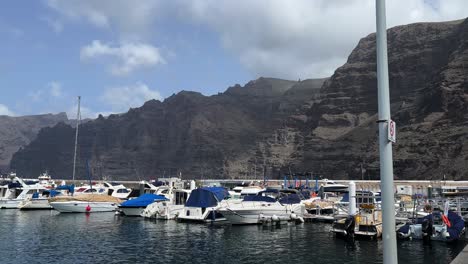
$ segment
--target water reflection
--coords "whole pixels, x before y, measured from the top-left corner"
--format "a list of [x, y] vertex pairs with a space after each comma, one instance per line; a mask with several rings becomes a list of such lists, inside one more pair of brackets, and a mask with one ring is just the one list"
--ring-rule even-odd
[[[117, 216], [112, 213], [80, 214], [60, 214], [54, 211], [23, 212], [16, 210], [0, 210], [0, 247], [2, 251], [2, 263], [23, 263], [54, 262], [65, 263], [184, 263], [294, 263], [382, 263], [382, 241], [348, 241], [336, 238], [330, 234], [328, 224], [306, 224], [277, 227], [213, 225], [177, 223], [173, 221], [159, 221]], [[398, 241], [399, 263], [448, 263], [463, 248], [464, 243], [452, 245], [436, 242], [426, 245], [419, 241]]]

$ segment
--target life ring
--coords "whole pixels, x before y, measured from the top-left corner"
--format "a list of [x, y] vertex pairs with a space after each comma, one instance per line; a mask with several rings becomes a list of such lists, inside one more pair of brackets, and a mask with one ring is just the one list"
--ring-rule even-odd
[[442, 217], [443, 222], [448, 226], [446, 227], [449, 227], [450, 229], [451, 225], [451, 224], [447, 216], [443, 214]]

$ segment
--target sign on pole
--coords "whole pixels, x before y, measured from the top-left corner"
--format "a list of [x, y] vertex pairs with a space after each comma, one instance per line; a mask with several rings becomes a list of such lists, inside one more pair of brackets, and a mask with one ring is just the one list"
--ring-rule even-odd
[[397, 142], [396, 141], [396, 125], [394, 121], [390, 119], [388, 122], [388, 140], [393, 143]]

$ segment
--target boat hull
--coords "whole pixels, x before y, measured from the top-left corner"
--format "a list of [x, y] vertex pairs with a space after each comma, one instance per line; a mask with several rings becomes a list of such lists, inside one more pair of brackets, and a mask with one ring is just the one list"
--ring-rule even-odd
[[217, 212], [218, 207], [211, 207], [207, 208], [203, 211], [202, 208], [196, 207], [185, 207], [180, 211], [182, 212], [177, 218], [178, 221], [185, 222], [219, 222], [228, 220], [224, 217], [224, 216]]
[[[64, 202], [51, 202], [50, 205], [56, 210], [62, 213], [85, 213], [106, 212], [111, 212], [116, 210], [118, 205], [117, 203], [107, 202], [95, 202], [75, 201], [68, 201]], [[87, 210], [89, 204], [90, 210]]]
[[33, 199], [29, 200], [25, 200], [19, 204], [18, 208], [21, 210], [49, 210], [53, 209], [51, 205], [49, 204], [48, 199]]
[[235, 210], [225, 209], [223, 210], [219, 210], [223, 215], [231, 224], [235, 225], [256, 224], [260, 224], [262, 223], [261, 219], [265, 217], [271, 217], [276, 216], [281, 217], [285, 216], [290, 217], [291, 212], [285, 214], [285, 210], [278, 209], [268, 210], [254, 210], [256, 209], [248, 210], [250, 209], [244, 210]]
[[6, 199], [4, 200], [0, 200], [0, 209], [18, 209], [18, 207], [22, 200], [16, 199]]
[[119, 209], [123, 214], [127, 216], [131, 216], [140, 217], [143, 212], [144, 211], [146, 207], [119, 207]]

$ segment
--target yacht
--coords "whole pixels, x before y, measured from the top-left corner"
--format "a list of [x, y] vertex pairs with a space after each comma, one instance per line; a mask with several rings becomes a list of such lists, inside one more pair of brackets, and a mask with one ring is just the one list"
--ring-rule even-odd
[[107, 194], [120, 199], [128, 199], [132, 191], [131, 189], [126, 187], [122, 184], [113, 182], [106, 182], [107, 181], [103, 182], [103, 187], [107, 188]]
[[230, 203], [230, 200], [223, 201], [222, 207], [217, 210], [233, 225], [250, 224], [261, 224], [267, 222], [285, 222], [293, 220], [294, 221], [298, 220], [301, 221], [305, 211], [305, 205], [301, 202], [303, 198], [297, 190], [284, 190], [268, 189], [255, 195], [245, 196], [243, 200], [239, 203]]
[[104, 182], [96, 184], [94, 183], [90, 184], [86, 184], [81, 186], [76, 187], [74, 194], [76, 195], [85, 194], [90, 194], [109, 195], [121, 199], [127, 199], [131, 193], [131, 189], [127, 188], [123, 185], [118, 183], [112, 182]]
[[332, 180], [324, 179], [325, 184], [323, 186], [323, 191], [326, 192], [347, 192], [348, 190], [348, 186], [343, 184], [338, 184]]
[[225, 221], [226, 219], [216, 210], [219, 209], [219, 203], [229, 195], [228, 191], [222, 187], [203, 187], [192, 190], [192, 191], [186, 203], [181, 212], [177, 218], [180, 221], [189, 221], [208, 222]]
[[47, 189], [43, 186], [37, 182], [32, 183], [26, 182], [22, 179], [15, 176], [11, 182], [7, 184], [0, 186], [0, 196], [1, 194], [0, 203], [0, 209], [18, 209], [21, 203], [22, 202], [27, 199], [32, 199], [41, 200], [47, 201], [48, 196], [47, 193], [44, 193]]
[[39, 182], [41, 185], [48, 189], [52, 189], [56, 187], [55, 181], [53, 180], [52, 179], [50, 175], [49, 175], [47, 171], [43, 172], [45, 173], [40, 174], [38, 178]]

